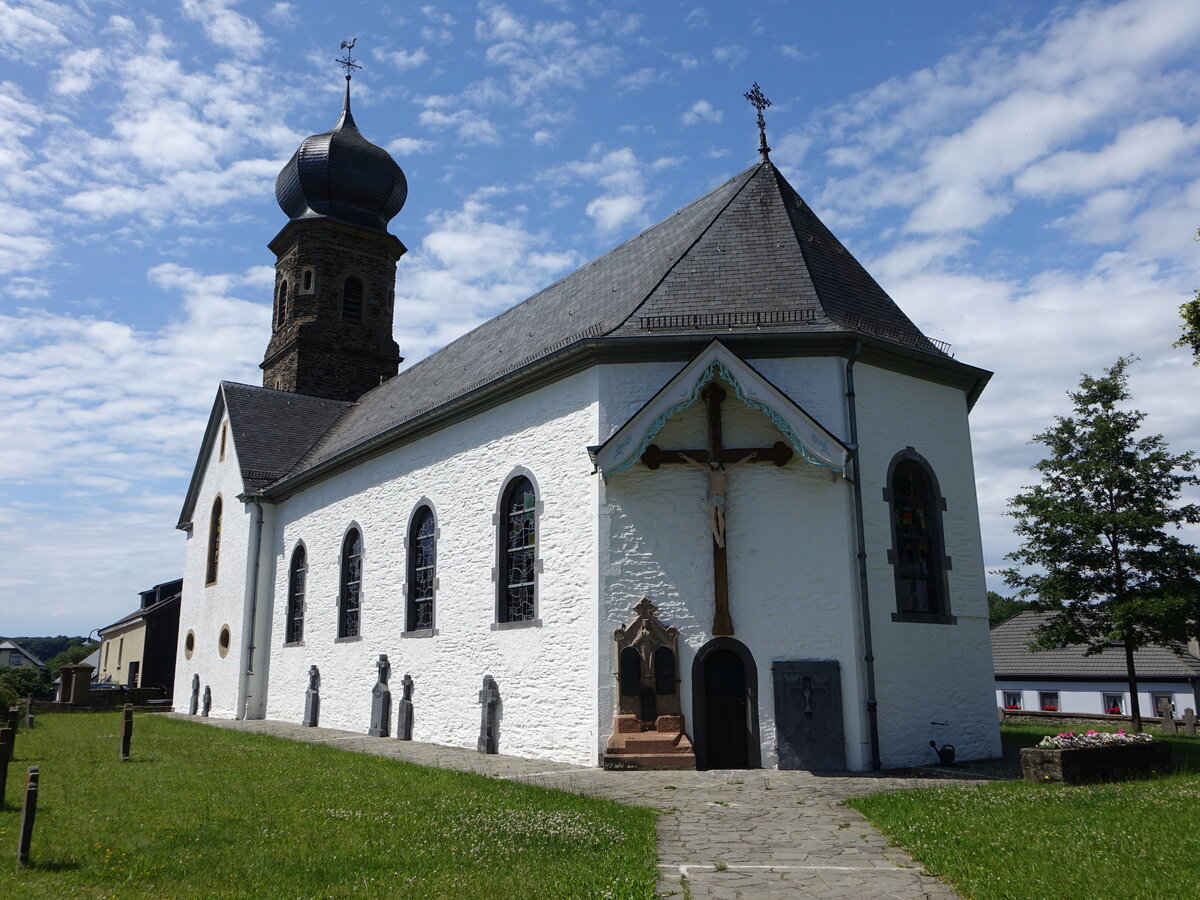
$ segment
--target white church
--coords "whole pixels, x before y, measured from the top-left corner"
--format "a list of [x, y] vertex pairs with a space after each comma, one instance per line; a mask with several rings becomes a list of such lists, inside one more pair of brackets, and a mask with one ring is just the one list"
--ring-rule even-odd
[[781, 768], [863, 770], [935, 763], [931, 742], [954, 745], [960, 760], [1000, 753], [968, 414], [991, 374], [958, 361], [911, 322], [774, 167], [760, 126], [760, 161], [659, 223], [405, 370], [392, 331], [396, 265], [407, 249], [387, 228], [406, 200], [407, 179], [389, 154], [362, 137], [351, 114], [348, 81], [344, 110], [331, 131], [305, 139], [277, 179], [276, 196], [288, 221], [268, 246], [278, 259], [272, 323], [260, 387], [224, 382], [217, 393], [178, 525], [188, 535], [174, 705], [210, 716], [282, 720], [499, 753], [611, 768]]

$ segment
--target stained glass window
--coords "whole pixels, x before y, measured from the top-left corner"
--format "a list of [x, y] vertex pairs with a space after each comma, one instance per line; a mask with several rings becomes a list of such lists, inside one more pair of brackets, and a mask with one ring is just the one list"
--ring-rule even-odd
[[358, 636], [360, 631], [360, 608], [363, 546], [361, 534], [357, 528], [352, 528], [346, 536], [343, 543], [341, 566], [341, 583], [339, 605], [339, 619], [338, 638]]
[[422, 506], [414, 516], [410, 531], [409, 544], [408, 607], [406, 620], [408, 630], [432, 629], [433, 625], [434, 583], [436, 567], [436, 538], [434, 513], [428, 506]]
[[894, 536], [894, 558], [898, 612], [941, 615], [946, 613], [944, 582], [944, 558], [940, 530], [940, 503], [931, 478], [922, 464], [915, 459], [904, 459], [894, 466], [891, 483], [891, 495]]
[[293, 553], [289, 576], [288, 598], [285, 642], [296, 643], [303, 640], [303, 632], [305, 609], [306, 578], [307, 570], [305, 547], [301, 544], [296, 547]]
[[536, 537], [535, 514], [536, 498], [532, 484], [528, 478], [519, 477], [510, 483], [505, 495], [503, 523], [504, 533], [504, 594], [501, 612], [503, 621], [527, 621], [535, 618]]
[[220, 549], [222, 508], [222, 499], [218, 496], [214, 501], [211, 513], [208, 540], [206, 574], [206, 584], [212, 584], [217, 581]]

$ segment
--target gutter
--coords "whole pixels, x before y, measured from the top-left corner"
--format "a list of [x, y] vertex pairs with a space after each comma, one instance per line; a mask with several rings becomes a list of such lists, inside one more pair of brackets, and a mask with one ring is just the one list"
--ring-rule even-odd
[[853, 368], [861, 353], [862, 346], [861, 341], [856, 341], [853, 351], [847, 362], [845, 371], [849, 434], [849, 463], [853, 464], [853, 476], [851, 480], [854, 501], [858, 567], [863, 639], [863, 657], [866, 679], [866, 705], [871, 753], [871, 769], [877, 771], [882, 768], [879, 749], [879, 737], [871, 619], [869, 597], [866, 548], [861, 483], [859, 448]]
[[250, 589], [249, 620], [247, 629], [246, 668], [242, 676], [243, 720], [250, 718], [250, 680], [253, 675], [253, 656], [255, 649], [255, 628], [256, 624], [264, 514], [261, 496], [255, 495], [243, 496], [243, 500], [248, 500], [254, 504], [256, 511], [252, 557], [253, 557], [252, 574]]

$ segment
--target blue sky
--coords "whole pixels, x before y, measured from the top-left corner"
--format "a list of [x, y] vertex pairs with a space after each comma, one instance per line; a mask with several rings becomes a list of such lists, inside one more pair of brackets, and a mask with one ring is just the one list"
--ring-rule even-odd
[[1130, 380], [1137, 403], [1178, 450], [1200, 446], [1196, 399], [1200, 373], [1173, 343], [1179, 332], [1177, 308], [1198, 286], [1200, 203], [1200, 4], [1187, 0], [1047, 4], [1040, 2], [586, 2], [582, 0], [453, 3], [0, 0], [0, 559], [0, 634], [86, 633], [133, 609], [137, 591], [181, 572], [185, 539], [173, 528], [218, 380], [258, 383], [268, 330], [273, 258], [265, 246], [285, 221], [273, 198], [273, 179], [301, 139], [336, 122], [343, 83], [335, 63], [339, 40], [358, 37], [354, 105], [360, 129], [395, 155], [410, 180], [410, 199], [391, 227], [411, 250], [399, 266], [395, 336], [409, 363], [698, 197], [756, 160], [754, 114], [741, 95], [756, 80], [775, 105], [766, 112], [773, 159], [819, 214], [928, 335], [951, 343], [957, 358], [997, 373], [972, 416], [985, 554], [990, 569], [1013, 547], [1005, 500], [1033, 478], [1030, 436], [1067, 409], [1065, 391], [1128, 352], [1142, 357]]

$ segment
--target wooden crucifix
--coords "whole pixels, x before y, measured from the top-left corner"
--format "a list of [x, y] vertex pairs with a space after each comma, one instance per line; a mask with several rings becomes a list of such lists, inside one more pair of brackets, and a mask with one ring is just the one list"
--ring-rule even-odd
[[709, 434], [708, 447], [702, 449], [664, 450], [650, 444], [640, 459], [652, 470], [664, 464], [684, 464], [700, 469], [708, 476], [709, 486], [706, 500], [710, 530], [712, 534], [715, 611], [712, 629], [713, 636], [733, 636], [734, 628], [729, 610], [726, 544], [726, 523], [728, 476], [731, 470], [741, 465], [756, 462], [771, 462], [782, 468], [792, 457], [794, 451], [781, 440], [769, 448], [727, 448], [723, 445], [721, 404], [727, 393], [714, 381], [706, 385], [700, 394], [707, 407]]

